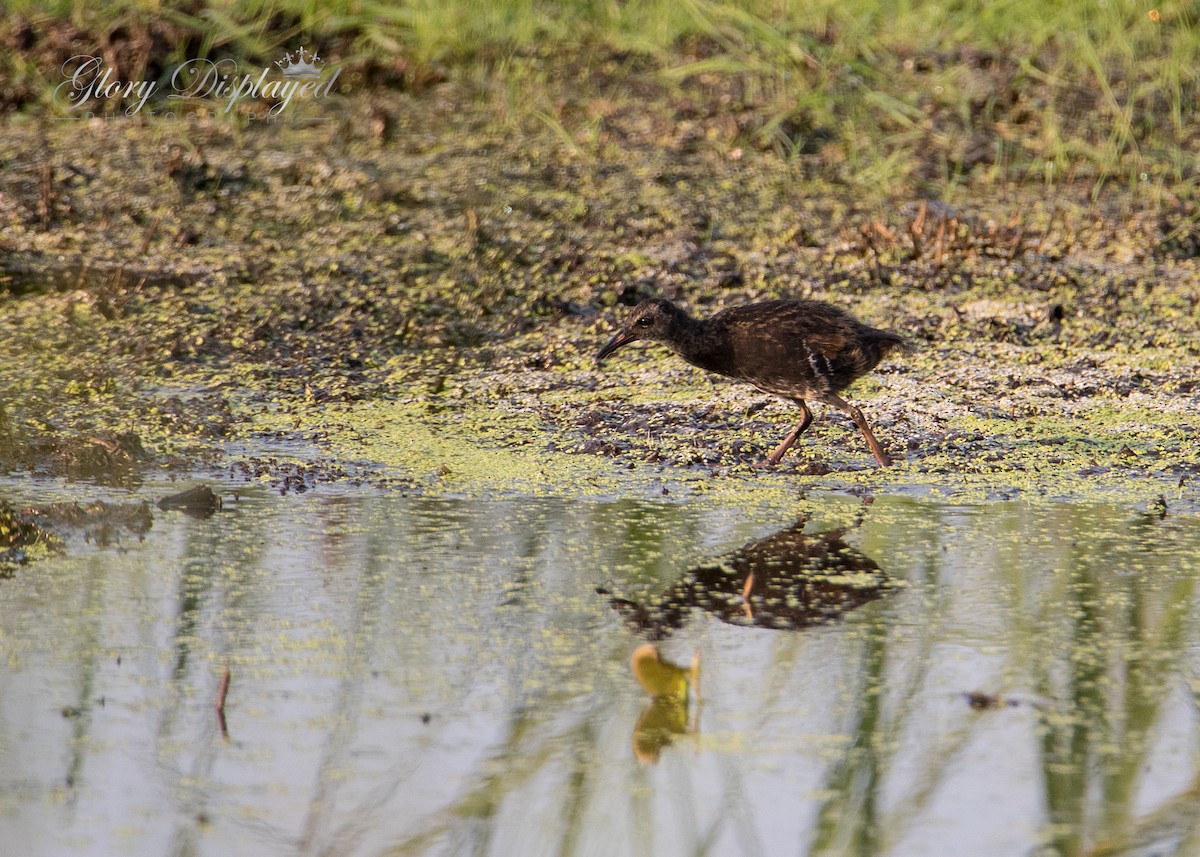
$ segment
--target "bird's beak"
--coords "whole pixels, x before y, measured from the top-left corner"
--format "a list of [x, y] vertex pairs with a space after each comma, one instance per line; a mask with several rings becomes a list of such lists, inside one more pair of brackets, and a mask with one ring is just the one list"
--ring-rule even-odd
[[597, 353], [596, 358], [597, 362], [600, 362], [617, 350], [622, 347], [637, 339], [637, 338], [632, 332], [622, 329], [615, 334], [601, 350]]

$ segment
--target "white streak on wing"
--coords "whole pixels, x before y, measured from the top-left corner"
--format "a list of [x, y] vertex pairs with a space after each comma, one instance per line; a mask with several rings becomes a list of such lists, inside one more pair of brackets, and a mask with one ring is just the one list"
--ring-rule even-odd
[[828, 359], [822, 354], [811, 348], [808, 344], [804, 342], [804, 346], [809, 364], [812, 369], [814, 378], [813, 387], [815, 392], [827, 392], [830, 387], [831, 368]]

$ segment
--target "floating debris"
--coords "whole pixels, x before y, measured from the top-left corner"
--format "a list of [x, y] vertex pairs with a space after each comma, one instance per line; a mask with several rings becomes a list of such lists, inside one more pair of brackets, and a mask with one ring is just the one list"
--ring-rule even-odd
[[214, 494], [210, 487], [206, 485], [200, 485], [162, 499], [157, 504], [162, 511], [180, 511], [194, 518], [203, 519], [210, 517], [222, 508], [222, 502], [220, 497]]

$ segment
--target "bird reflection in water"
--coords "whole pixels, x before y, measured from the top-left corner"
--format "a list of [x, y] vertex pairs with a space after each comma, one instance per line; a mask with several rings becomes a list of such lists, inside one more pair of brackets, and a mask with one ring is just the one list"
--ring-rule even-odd
[[[750, 543], [718, 563], [690, 570], [665, 592], [644, 604], [612, 596], [609, 602], [634, 632], [652, 641], [663, 640], [701, 611], [730, 624], [781, 630], [798, 630], [834, 621], [858, 607], [881, 597], [890, 586], [888, 577], [874, 561], [843, 541], [851, 526], [809, 535], [803, 531], [806, 520], [803, 516], [792, 527]], [[637, 647], [631, 660], [632, 673], [653, 700], [636, 723], [633, 740], [635, 755], [644, 762], [653, 762], [674, 736], [697, 731], [696, 719], [689, 720], [689, 701], [699, 706], [699, 654], [687, 668], [665, 661], [652, 642]]]

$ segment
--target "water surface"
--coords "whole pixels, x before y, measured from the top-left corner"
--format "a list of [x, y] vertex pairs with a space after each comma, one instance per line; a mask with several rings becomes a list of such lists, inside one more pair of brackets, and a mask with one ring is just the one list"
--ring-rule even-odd
[[[208, 520], [157, 511], [150, 532], [101, 547], [72, 537], [64, 554], [17, 568], [0, 586], [0, 838], [24, 855], [575, 855], [812, 854], [951, 855], [1200, 853], [1200, 748], [1196, 696], [1200, 686], [1200, 634], [1196, 614], [1200, 521], [1188, 515], [1158, 518], [1127, 507], [1062, 503], [961, 505], [883, 496], [869, 506], [850, 496], [813, 497], [787, 509], [747, 510], [700, 502], [557, 498], [457, 499], [329, 490], [287, 496], [251, 491]], [[230, 678], [222, 724], [215, 706], [226, 669]], [[46, 500], [24, 482], [21, 502]]]

